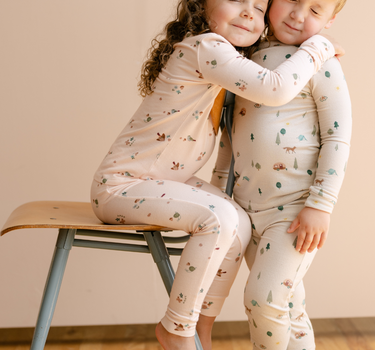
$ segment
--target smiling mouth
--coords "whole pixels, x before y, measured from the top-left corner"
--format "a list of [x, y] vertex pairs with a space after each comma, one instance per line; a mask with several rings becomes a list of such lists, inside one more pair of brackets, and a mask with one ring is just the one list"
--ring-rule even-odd
[[299, 31], [299, 30], [291, 26], [284, 22], [285, 25], [290, 29], [295, 31]]
[[249, 32], [251, 31], [247, 28], [243, 26], [237, 25], [233, 25], [234, 27], [244, 30], [248, 32]]

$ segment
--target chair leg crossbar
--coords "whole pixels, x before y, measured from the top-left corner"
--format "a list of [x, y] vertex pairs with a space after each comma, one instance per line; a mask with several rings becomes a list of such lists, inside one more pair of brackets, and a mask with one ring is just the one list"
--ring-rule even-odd
[[[45, 286], [42, 299], [36, 326], [31, 346], [31, 350], [41, 350], [44, 348], [50, 327], [68, 258], [72, 246], [114, 250], [138, 252], [151, 254], [157, 266], [168, 294], [170, 294], [175, 274], [169, 258], [170, 255], [180, 255], [183, 249], [177, 248], [167, 248], [164, 241], [186, 242], [187, 237], [163, 237], [159, 231], [152, 231], [148, 232], [142, 231], [143, 235], [137, 234], [75, 229], [60, 229]], [[79, 239], [74, 238], [77, 235], [100, 237], [115, 238], [146, 241], [147, 245], [142, 245], [118, 243]], [[203, 350], [198, 336], [196, 333], [195, 338], [196, 350]]]

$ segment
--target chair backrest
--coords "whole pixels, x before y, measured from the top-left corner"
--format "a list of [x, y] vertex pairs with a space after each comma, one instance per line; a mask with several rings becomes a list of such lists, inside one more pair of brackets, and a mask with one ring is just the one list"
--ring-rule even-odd
[[[232, 145], [232, 132], [233, 112], [234, 108], [235, 96], [232, 92], [226, 91], [226, 93], [223, 108], [222, 110], [221, 125], [222, 130], [226, 129], [228, 133], [229, 139]], [[234, 161], [233, 150], [232, 155], [229, 173], [228, 174], [228, 178], [226, 188], [226, 193], [230, 196], [232, 196], [234, 183], [235, 179], [234, 172]]]

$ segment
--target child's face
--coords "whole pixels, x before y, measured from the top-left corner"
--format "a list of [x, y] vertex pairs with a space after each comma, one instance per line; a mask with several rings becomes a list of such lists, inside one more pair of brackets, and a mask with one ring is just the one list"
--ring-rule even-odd
[[206, 0], [206, 12], [209, 19], [209, 23], [211, 31], [222, 36], [230, 42], [233, 46], [244, 47], [250, 46], [257, 41], [264, 29], [264, 16], [267, 8], [268, 0]]
[[270, 28], [272, 33], [277, 39], [283, 43], [293, 45], [299, 45], [313, 35], [317, 34], [324, 28], [329, 28], [332, 24], [336, 16], [333, 15], [337, 2], [337, 0], [274, 0], [269, 10]]

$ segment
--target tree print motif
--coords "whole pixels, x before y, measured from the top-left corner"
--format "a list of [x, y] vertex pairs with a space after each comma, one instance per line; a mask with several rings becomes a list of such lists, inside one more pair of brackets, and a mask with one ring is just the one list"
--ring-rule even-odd
[[325, 71], [325, 77], [330, 78], [331, 76], [330, 72], [329, 71]]
[[337, 131], [337, 129], [339, 126], [338, 122], [336, 120], [334, 123], [334, 127]]
[[315, 124], [313, 127], [312, 135], [315, 136], [317, 131]]
[[253, 143], [254, 140], [254, 135], [255, 134], [251, 133], [250, 138]]
[[258, 163], [257, 164], [256, 162], [255, 167], [258, 171], [261, 169], [261, 165]]
[[296, 170], [298, 169], [298, 165], [297, 160], [295, 157], [294, 164], [293, 168]]
[[278, 183], [277, 181], [276, 186], [278, 189], [281, 189], [282, 185], [279, 181]]
[[286, 134], [286, 131], [283, 127], [280, 131], [281, 134], [284, 135]]
[[276, 139], [276, 144], [279, 145], [280, 145], [281, 141], [280, 143], [280, 136], [278, 131]]

